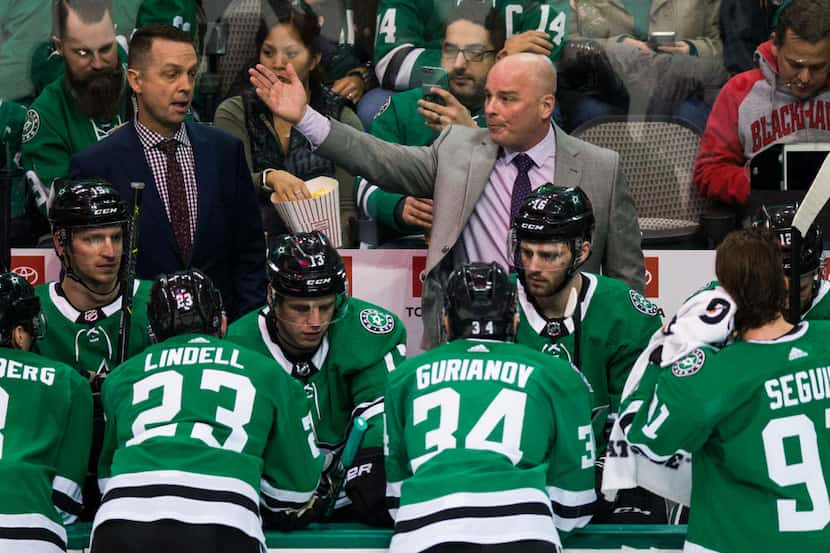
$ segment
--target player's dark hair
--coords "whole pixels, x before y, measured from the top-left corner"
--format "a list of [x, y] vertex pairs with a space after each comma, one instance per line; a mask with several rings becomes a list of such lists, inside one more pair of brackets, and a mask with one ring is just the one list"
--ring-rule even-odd
[[128, 68], [140, 68], [145, 66], [155, 40], [166, 40], [174, 42], [185, 43], [193, 46], [193, 42], [190, 34], [176, 27], [168, 25], [152, 25], [136, 30], [129, 43]]
[[768, 229], [756, 227], [734, 231], [727, 236], [718, 248], [715, 265], [716, 274], [720, 283], [736, 303], [735, 329], [740, 337], [748, 330], [758, 328], [774, 320], [784, 312], [787, 300], [787, 291], [783, 266], [781, 249], [775, 237]]
[[777, 47], [784, 44], [788, 30], [801, 39], [811, 44], [816, 44], [822, 40], [830, 37], [830, 0], [792, 0], [789, 4], [785, 5], [780, 14], [775, 30], [775, 43]]
[[[255, 36], [256, 54], [257, 59], [264, 43], [273, 28], [278, 25], [290, 25], [296, 32], [303, 44], [309, 51], [312, 56], [322, 54], [323, 42], [319, 20], [315, 12], [303, 1], [297, 3], [287, 0], [264, 0], [262, 8], [259, 26]], [[316, 68], [311, 72], [310, 77], [312, 81], [321, 82], [323, 78], [322, 64], [318, 64]]]
[[81, 21], [87, 24], [96, 23], [102, 20], [107, 13], [112, 14], [112, 5], [111, 0], [55, 0], [53, 7], [54, 35], [59, 39], [65, 37], [67, 19], [70, 9], [75, 12]]
[[494, 48], [497, 52], [503, 49], [506, 38], [506, 23], [500, 9], [495, 8], [490, 0], [462, 0], [451, 13], [446, 21], [444, 31], [452, 24], [460, 20], [465, 20], [483, 27], [488, 31], [490, 40]]

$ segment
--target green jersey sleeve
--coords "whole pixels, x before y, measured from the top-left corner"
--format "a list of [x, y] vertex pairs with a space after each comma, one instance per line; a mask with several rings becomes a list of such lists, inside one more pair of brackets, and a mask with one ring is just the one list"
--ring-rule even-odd
[[65, 525], [74, 522], [82, 507], [82, 497], [81, 492], [88, 465], [92, 439], [92, 426], [93, 404], [89, 383], [72, 368], [65, 366], [65, 371], [70, 379], [70, 403], [57, 459], [55, 476], [53, 482], [53, 499]]
[[520, 2], [499, 0], [497, 4], [503, 11], [508, 38], [528, 31], [541, 31], [547, 33], [548, 39], [553, 45], [550, 56], [551, 61], [557, 62], [566, 41], [568, 19], [570, 8], [568, 0], [533, 0]]
[[378, 20], [375, 43], [375, 57], [377, 78], [382, 88], [390, 90], [404, 90], [421, 85], [420, 67], [440, 65], [440, 41], [443, 35], [443, 19], [437, 12], [446, 11], [447, 7], [438, 5], [434, 6], [431, 0], [380, 0], [378, 7]]

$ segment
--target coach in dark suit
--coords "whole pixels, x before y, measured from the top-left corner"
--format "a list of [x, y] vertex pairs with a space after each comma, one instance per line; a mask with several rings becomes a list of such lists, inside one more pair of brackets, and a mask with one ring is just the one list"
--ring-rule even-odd
[[[473, 129], [454, 125], [447, 127], [430, 147], [411, 147], [395, 145], [345, 128], [336, 121], [329, 121], [306, 106], [304, 91], [289, 64], [284, 75], [276, 75], [260, 64], [252, 74], [252, 83], [274, 113], [294, 123], [318, 149], [318, 153], [390, 190], [412, 196], [433, 198], [433, 221], [422, 300], [425, 348], [437, 344], [444, 282], [453, 267], [464, 261], [496, 261], [509, 267], [509, 231], [512, 214], [533, 190], [550, 181], [557, 186], [579, 186], [590, 196], [597, 225], [593, 236], [593, 255], [582, 267], [586, 270], [621, 279], [634, 289], [644, 290], [644, 261], [640, 245], [641, 237], [635, 206], [620, 169], [618, 154], [568, 136], [549, 122], [555, 103], [556, 76], [549, 59], [535, 54], [517, 54], [498, 61], [487, 75], [485, 110], [488, 129]], [[434, 125], [443, 125], [449, 118], [437, 110]]]
[[184, 120], [192, 99], [197, 66], [196, 53], [188, 34], [169, 26], [151, 26], [137, 31], [131, 40], [127, 76], [138, 103], [137, 118], [106, 139], [73, 156], [69, 174], [78, 177], [102, 177], [111, 182], [126, 201], [131, 198], [130, 182], [145, 182], [139, 225], [139, 252], [137, 262], [137, 276], [145, 279], [191, 267], [202, 269], [221, 291], [229, 316], [233, 319], [265, 302], [265, 249], [260, 217], [241, 141], [227, 133]]

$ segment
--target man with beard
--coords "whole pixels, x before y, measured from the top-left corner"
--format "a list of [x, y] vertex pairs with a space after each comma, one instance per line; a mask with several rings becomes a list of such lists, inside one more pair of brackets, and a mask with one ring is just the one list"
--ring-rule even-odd
[[[594, 226], [594, 213], [588, 197], [580, 187], [563, 188], [546, 185], [536, 191], [519, 209], [513, 222], [513, 261], [516, 270], [520, 321], [515, 342], [569, 361], [584, 375], [594, 391], [593, 421], [597, 458], [602, 460], [606, 454], [607, 434], [616, 416], [623, 387], [634, 363], [647, 345], [653, 333], [660, 328], [662, 310], [619, 280], [579, 270], [591, 255]], [[667, 515], [664, 501], [642, 490], [635, 490], [620, 497], [615, 505], [600, 502], [594, 520], [606, 522], [665, 523]], [[617, 452], [609, 449], [608, 456]]]
[[116, 36], [111, 16], [111, 3], [107, 0], [57, 0], [55, 7], [55, 47], [66, 63], [64, 75], [47, 86], [31, 105], [24, 125], [22, 141], [22, 160], [38, 206], [44, 216], [53, 179], [67, 175], [71, 155], [106, 137], [116, 128], [129, 119], [132, 109], [126, 89], [124, 70], [118, 59]]
[[[484, 91], [486, 77], [505, 41], [505, 22], [499, 11], [488, 4], [469, 0], [461, 3], [447, 21], [444, 38], [441, 47], [441, 66], [448, 71], [448, 90], [436, 87], [432, 89], [433, 101], [426, 100], [421, 87], [395, 94], [388, 99], [372, 124], [371, 134], [387, 141], [412, 146], [429, 146], [447, 126], [453, 124], [471, 127], [487, 127], [483, 113]], [[361, 177], [356, 180], [355, 196], [361, 216], [378, 221], [379, 242], [398, 241], [406, 235], [420, 234], [432, 227], [432, 199], [409, 196], [385, 191]]]

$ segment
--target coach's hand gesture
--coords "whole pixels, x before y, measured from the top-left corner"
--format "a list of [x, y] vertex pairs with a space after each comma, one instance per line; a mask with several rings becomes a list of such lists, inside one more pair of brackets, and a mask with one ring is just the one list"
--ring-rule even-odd
[[251, 84], [255, 87], [257, 95], [267, 105], [274, 115], [294, 124], [298, 123], [304, 115], [307, 105], [307, 95], [303, 84], [297, 76], [293, 67], [290, 63], [286, 64], [285, 73], [279, 76], [268, 68], [261, 64], [257, 64], [255, 68], [249, 70]]

